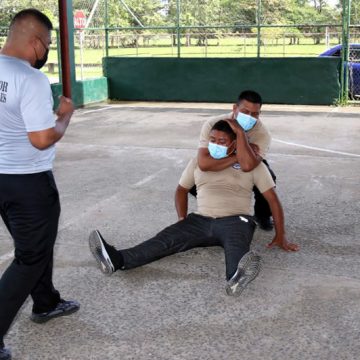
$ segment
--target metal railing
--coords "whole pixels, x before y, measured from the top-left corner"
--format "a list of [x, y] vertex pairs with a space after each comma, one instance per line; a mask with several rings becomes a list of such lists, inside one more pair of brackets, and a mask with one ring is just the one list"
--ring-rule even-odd
[[[208, 26], [126, 27], [74, 29], [74, 37], [76, 76], [78, 80], [102, 75], [102, 56], [140, 56], [163, 57], [306, 57], [315, 57], [330, 48], [343, 42], [343, 25], [335, 24], [297, 24], [295, 25], [276, 25]], [[347, 56], [348, 61], [344, 60], [341, 78], [345, 82], [347, 73], [349, 77], [346, 84], [347, 94], [354, 100], [360, 100], [360, 81], [358, 51], [350, 49], [347, 55], [342, 52], [337, 56]], [[54, 31], [48, 63], [44, 70], [52, 82], [59, 82], [60, 76], [60, 62], [58, 29]], [[347, 44], [360, 43], [360, 25], [350, 25]], [[0, 27], [0, 48], [5, 41], [8, 29]]]

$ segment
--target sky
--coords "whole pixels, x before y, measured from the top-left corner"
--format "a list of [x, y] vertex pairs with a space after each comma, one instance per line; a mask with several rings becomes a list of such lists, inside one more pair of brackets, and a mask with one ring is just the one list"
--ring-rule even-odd
[[332, 6], [336, 6], [334, 5], [338, 4], [339, 0], [327, 0], [327, 3]]

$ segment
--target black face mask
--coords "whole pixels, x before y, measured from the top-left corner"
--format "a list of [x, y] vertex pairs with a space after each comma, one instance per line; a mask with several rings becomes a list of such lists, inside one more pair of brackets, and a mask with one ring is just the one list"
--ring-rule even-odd
[[44, 55], [41, 59], [36, 59], [35, 64], [32, 66], [37, 69], [41, 69], [45, 64], [47, 62], [48, 58], [49, 49], [46, 49], [46, 51]]

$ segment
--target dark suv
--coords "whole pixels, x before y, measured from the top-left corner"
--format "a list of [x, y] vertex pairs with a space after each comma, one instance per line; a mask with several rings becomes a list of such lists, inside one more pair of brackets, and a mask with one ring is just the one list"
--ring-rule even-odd
[[[353, 43], [349, 45], [349, 62], [348, 66], [349, 70], [349, 92], [351, 97], [356, 98], [360, 98], [360, 44]], [[321, 57], [330, 56], [341, 57], [342, 46], [341, 44], [331, 48], [319, 55]]]

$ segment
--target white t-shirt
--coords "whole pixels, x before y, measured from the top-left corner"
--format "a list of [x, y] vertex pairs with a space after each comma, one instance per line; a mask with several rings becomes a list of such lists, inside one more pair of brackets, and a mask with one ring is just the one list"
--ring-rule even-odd
[[27, 133], [34, 131], [39, 131], [55, 127], [55, 117], [53, 113], [53, 101], [52, 94], [49, 82], [47, 78], [43, 73], [36, 69], [32, 68], [28, 62], [14, 57], [5, 56], [0, 54], [0, 174], [23, 174], [36, 173], [52, 169], [52, 165], [55, 155], [55, 147], [52, 146], [44, 150], [39, 150], [30, 143]]

